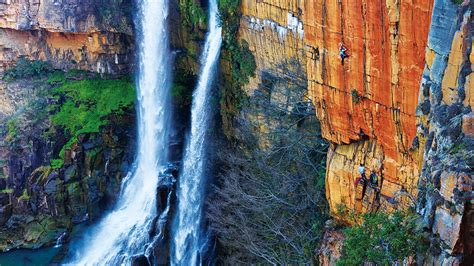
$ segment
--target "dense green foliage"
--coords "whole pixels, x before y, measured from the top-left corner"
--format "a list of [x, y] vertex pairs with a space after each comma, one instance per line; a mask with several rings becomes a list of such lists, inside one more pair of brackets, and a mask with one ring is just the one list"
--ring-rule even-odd
[[231, 51], [232, 55], [232, 77], [234, 82], [241, 86], [247, 84], [249, 80], [249, 78], [254, 76], [254, 73], [256, 68], [256, 64], [255, 59], [251, 51], [250, 51], [248, 43], [244, 39], [238, 48], [234, 47]]
[[[66, 81], [66, 79], [59, 74], [51, 77], [49, 82], [61, 84], [53, 90], [53, 94], [58, 104], [52, 105], [54, 113], [51, 117], [51, 122], [56, 126], [63, 128], [70, 138], [64, 148], [68, 148], [76, 141], [79, 134], [86, 133], [95, 133], [99, 132], [100, 127], [108, 123], [107, 116], [113, 113], [121, 113], [126, 108], [131, 106], [134, 102], [136, 94], [133, 86], [129, 78], [115, 79], [87, 78], [80, 80]], [[62, 166], [62, 161], [52, 161], [52, 168], [58, 168]], [[59, 156], [62, 157], [63, 150]]]
[[[177, 59], [181, 64], [176, 65], [176, 71], [173, 78], [173, 84], [171, 90], [171, 95], [174, 103], [178, 108], [189, 107], [192, 102], [192, 96], [193, 90], [196, 85], [197, 76], [186, 68], [186, 60], [183, 60], [183, 57], [178, 57]], [[181, 110], [185, 112], [187, 111]]]
[[199, 25], [203, 25], [206, 21], [206, 15], [204, 11], [200, 5], [194, 0], [180, 0], [179, 3], [180, 12], [181, 16], [181, 21], [185, 26], [193, 28], [195, 26]]
[[20, 58], [16, 63], [16, 65], [6, 70], [3, 77], [4, 80], [11, 80], [21, 78], [27, 78], [39, 76], [46, 74], [52, 70], [52, 68], [49, 63], [45, 61], [35, 60], [30, 60], [26, 58]]
[[230, 0], [219, 0], [219, 7], [221, 23], [223, 28], [223, 35], [224, 47], [229, 53], [229, 57], [232, 68], [232, 80], [239, 86], [245, 85], [250, 77], [254, 76], [256, 65], [255, 59], [249, 48], [248, 44], [245, 40], [239, 43], [237, 39], [237, 34], [240, 23], [240, 1]]
[[389, 265], [397, 262], [401, 262], [404, 258], [425, 252], [429, 246], [426, 233], [423, 230], [421, 221], [419, 221], [419, 216], [414, 213], [397, 211], [392, 214], [388, 214], [381, 212], [363, 215], [364, 220], [362, 224], [348, 228], [344, 231], [345, 237], [341, 259], [336, 263], [339, 265], [360, 265], [366, 262], [372, 262], [381, 265]]

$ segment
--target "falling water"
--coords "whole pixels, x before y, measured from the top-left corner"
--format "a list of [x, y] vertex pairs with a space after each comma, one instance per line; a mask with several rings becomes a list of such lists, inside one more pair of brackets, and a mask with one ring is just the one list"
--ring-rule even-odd
[[201, 228], [203, 201], [204, 195], [203, 187], [206, 180], [204, 173], [205, 147], [206, 135], [209, 125], [209, 121], [211, 116], [210, 103], [210, 92], [222, 43], [221, 28], [218, 22], [218, 9], [216, 0], [210, 0], [209, 11], [209, 30], [201, 59], [201, 73], [199, 78], [198, 85], [194, 93], [193, 98], [191, 125], [191, 133], [186, 148], [182, 172], [179, 179], [178, 196], [178, 208], [174, 223], [171, 263], [173, 265], [195, 265], [199, 263], [200, 251], [205, 240], [201, 234]]
[[138, 105], [139, 143], [135, 169], [123, 180], [121, 194], [115, 208], [109, 213], [88, 233], [75, 254], [72, 264], [83, 265], [99, 264], [104, 265], [116, 265], [130, 260], [132, 256], [138, 253], [143, 253], [146, 245], [149, 241], [149, 230], [156, 214], [156, 190], [158, 183], [158, 175], [167, 158], [167, 143], [170, 118], [169, 80], [170, 76], [169, 70], [170, 60], [167, 26], [168, 7], [167, 0], [139, 0], [140, 11], [138, 25], [140, 37], [139, 42], [139, 74], [137, 88]]

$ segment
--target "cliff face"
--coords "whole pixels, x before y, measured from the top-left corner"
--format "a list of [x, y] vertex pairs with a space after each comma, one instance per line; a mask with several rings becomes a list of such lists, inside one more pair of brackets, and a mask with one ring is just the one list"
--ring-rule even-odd
[[[344, 210], [360, 213], [381, 209], [387, 211], [418, 205], [418, 211], [424, 215], [426, 224], [443, 242], [440, 254], [427, 259], [444, 265], [462, 262], [463, 256], [472, 254], [472, 202], [472, 167], [473, 163], [472, 92], [472, 13], [473, 3], [466, 1], [461, 4], [455, 4], [451, 1], [389, 1], [385, 2], [363, 1], [343, 1], [338, 3], [321, 1], [306, 1], [304, 13], [305, 43], [309, 46], [307, 63], [308, 87], [315, 104], [318, 117], [321, 121], [323, 134], [332, 144], [328, 157], [326, 179], [326, 194], [333, 214], [344, 220]], [[369, 170], [374, 170], [379, 178], [378, 190], [367, 186], [364, 198], [362, 185], [354, 186], [354, 179], [359, 176], [357, 166], [361, 163]], [[340, 42], [347, 48], [349, 56], [343, 65], [338, 55]]]
[[0, 72], [17, 61], [18, 57], [26, 57], [32, 60], [41, 60], [50, 62], [55, 68], [66, 69], [74, 68], [102, 73], [119, 74], [128, 72], [133, 67], [133, 46], [131, 15], [132, 2], [127, 0], [113, 1], [55, 1], [27, 0], [13, 1], [0, 1]]
[[[457, 4], [449, 0], [419, 1], [372, 1], [368, 0], [344, 1], [303, 0], [297, 1], [243, 1], [242, 5], [243, 16], [240, 23], [239, 38], [247, 40], [257, 62], [256, 75], [244, 89], [251, 98], [257, 98], [270, 73], [281, 76], [300, 76], [307, 80], [307, 95], [315, 106], [323, 137], [330, 141], [331, 145], [327, 160], [326, 193], [332, 215], [348, 223], [346, 214], [353, 212], [357, 214], [379, 210], [388, 211], [417, 206], [418, 212], [424, 214], [427, 227], [435, 234], [439, 234], [444, 247], [441, 253], [428, 259], [443, 263], [460, 263], [460, 254], [472, 254], [471, 236], [472, 228], [472, 154], [473, 145], [472, 106], [472, 0]], [[249, 125], [258, 139], [259, 147], [271, 146], [273, 142], [267, 138], [276, 127], [264, 110], [247, 106], [240, 111], [236, 128]], [[379, 180], [376, 187], [353, 186], [355, 179], [360, 176], [357, 169], [363, 163], [368, 174], [374, 170]], [[348, 56], [343, 64], [339, 55], [340, 43], [346, 47]], [[289, 62], [293, 65], [303, 65], [302, 69], [290, 71], [281, 64]], [[288, 79], [284, 86], [294, 93], [294, 79]], [[282, 99], [275, 94], [270, 103]], [[322, 257], [324, 262], [334, 259]], [[341, 247], [336, 243], [327, 246]], [[339, 254], [335, 250], [326, 253]]]
[[[63, 165], [52, 165], [69, 138], [60, 128], [54, 128], [50, 120], [54, 104], [51, 100], [53, 87], [63, 82], [70, 83], [86, 77], [78, 72], [69, 72], [63, 81], [54, 80], [54, 73], [41, 73], [33, 78], [28, 76], [8, 81], [0, 81], [0, 205], [0, 251], [21, 247], [33, 248], [54, 244], [59, 237], [64, 241], [71, 230], [73, 224], [97, 217], [113, 200], [119, 191], [121, 179], [131, 162], [134, 121], [133, 111], [112, 117], [107, 125], [101, 128], [99, 133], [82, 134], [70, 149], [64, 151]], [[45, 61], [55, 69], [67, 70], [80, 69], [94, 72], [119, 75], [128, 73], [133, 69], [134, 45], [130, 11], [132, 1], [79, 1], [7, 0], [0, 2], [0, 77], [7, 68], [13, 67], [20, 58]], [[32, 65], [22, 66], [21, 71], [31, 71]]]
[[44, 80], [19, 80], [5, 85], [11, 96], [17, 91], [28, 90], [29, 96], [15, 95], [24, 99], [26, 104], [16, 103], [16, 107], [23, 108], [7, 121], [0, 116], [1, 125], [0, 130], [0, 252], [16, 248], [35, 248], [54, 245], [58, 239], [67, 241], [73, 225], [98, 217], [115, 199], [118, 194], [121, 181], [133, 159], [133, 145], [130, 141], [134, 136], [133, 128], [135, 117], [131, 115], [117, 116], [97, 134], [83, 134], [70, 150], [64, 152], [64, 167], [53, 167], [51, 163], [67, 140], [61, 130], [51, 131], [52, 126], [47, 116], [48, 98], [41, 96], [45, 88]]
[[419, 95], [419, 104], [417, 109], [418, 137], [421, 145], [420, 149], [422, 165], [419, 186], [420, 190], [418, 210], [424, 215], [425, 222], [434, 234], [438, 234], [443, 243], [441, 252], [431, 259], [435, 262], [445, 265], [452, 265], [461, 262], [464, 254], [464, 261], [468, 263], [474, 261], [473, 194], [474, 137], [473, 118], [473, 59], [473, 18], [474, 2], [465, 1], [460, 7], [448, 1], [435, 0], [432, 21], [426, 51], [426, 63], [423, 72]]
[[[412, 143], [416, 133], [416, 121], [415, 112], [420, 81], [424, 63], [424, 51], [429, 29], [432, 5], [431, 1], [393, 1], [381, 2], [360, 0], [332, 2], [320, 1], [306, 1], [304, 14], [305, 40], [309, 47], [307, 64], [309, 89], [322, 125], [322, 135], [333, 143], [327, 165], [327, 197], [334, 213], [339, 203], [358, 212], [367, 212], [382, 205], [386, 211], [408, 205], [411, 201], [400, 193], [407, 193], [411, 196], [416, 196], [419, 167]], [[355, 178], [359, 176], [357, 168], [361, 164], [365, 164], [367, 171], [374, 170], [380, 178], [380, 198], [370, 191], [367, 200], [361, 201], [362, 189], [356, 190], [353, 185]], [[339, 44], [343, 43], [349, 56], [343, 65], [339, 56]]]
[[[274, 137], [275, 133], [281, 131], [285, 124], [281, 116], [274, 112], [278, 109], [281, 112], [293, 112], [296, 105], [301, 104], [305, 106], [308, 102], [306, 86], [306, 59], [304, 45], [303, 25], [301, 20], [302, 2], [297, 0], [287, 1], [263, 1], [243, 0], [241, 4], [242, 16], [240, 20], [239, 39], [247, 41], [256, 61], [256, 68], [255, 75], [242, 89], [248, 97], [248, 105], [241, 108], [238, 116], [234, 118], [235, 122], [232, 127], [239, 139], [255, 142], [258, 147], [265, 149], [279, 142]], [[245, 134], [250, 132], [251, 136]]]

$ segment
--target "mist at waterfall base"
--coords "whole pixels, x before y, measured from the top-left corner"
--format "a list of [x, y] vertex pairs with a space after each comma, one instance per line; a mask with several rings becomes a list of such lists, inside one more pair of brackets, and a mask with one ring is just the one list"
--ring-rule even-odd
[[206, 137], [212, 115], [210, 98], [222, 41], [221, 28], [218, 22], [218, 13], [217, 0], [210, 0], [209, 7], [209, 28], [200, 62], [201, 64], [201, 71], [197, 86], [194, 92], [191, 113], [191, 130], [186, 147], [183, 163], [182, 171], [178, 180], [178, 189], [177, 193], [178, 205], [177, 212], [173, 222], [172, 235], [173, 241], [171, 247], [171, 265], [196, 265], [202, 263], [204, 250], [207, 245], [207, 238], [205, 230], [202, 225], [203, 204], [205, 195], [206, 169], [205, 161], [206, 157]]
[[116, 265], [124, 262], [128, 265], [133, 255], [145, 253], [146, 244], [152, 242], [149, 232], [157, 216], [156, 199], [156, 189], [160, 181], [158, 176], [167, 160], [167, 149], [171, 110], [169, 93], [170, 87], [170, 59], [168, 31], [167, 27], [168, 5], [167, 0], [143, 0], [138, 3], [139, 13], [137, 22], [139, 54], [139, 70], [137, 86], [138, 108], [138, 151], [134, 168], [124, 179], [121, 188], [121, 193], [115, 207], [83, 236], [81, 240], [71, 245], [71, 252], [69, 256], [74, 258], [66, 263], [81, 265]]

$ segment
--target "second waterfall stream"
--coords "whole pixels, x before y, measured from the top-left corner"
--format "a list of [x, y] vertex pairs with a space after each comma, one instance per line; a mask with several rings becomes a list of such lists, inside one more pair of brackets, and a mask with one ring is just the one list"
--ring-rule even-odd
[[205, 171], [206, 167], [205, 163], [206, 145], [207, 138], [206, 137], [212, 115], [210, 99], [211, 91], [215, 77], [222, 41], [222, 30], [218, 20], [218, 11], [217, 0], [210, 0], [209, 7], [209, 29], [200, 61], [201, 65], [201, 71], [198, 82], [197, 87], [194, 92], [193, 96], [191, 120], [191, 129], [184, 156], [182, 171], [178, 183], [178, 206], [175, 218], [172, 232], [171, 265], [194, 265], [201, 264], [200, 259], [202, 247], [206, 242], [207, 237], [202, 228], [203, 212], [203, 208], [205, 193], [204, 189], [206, 180]]

